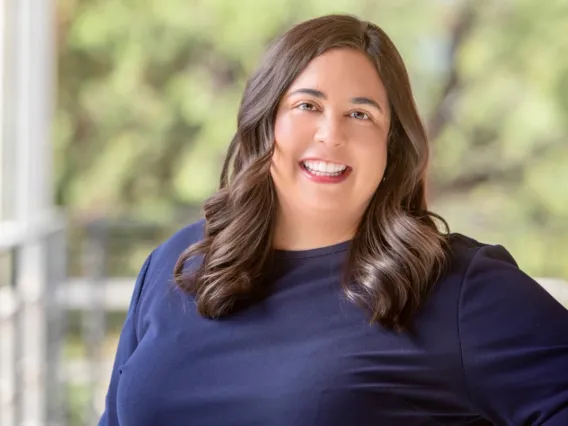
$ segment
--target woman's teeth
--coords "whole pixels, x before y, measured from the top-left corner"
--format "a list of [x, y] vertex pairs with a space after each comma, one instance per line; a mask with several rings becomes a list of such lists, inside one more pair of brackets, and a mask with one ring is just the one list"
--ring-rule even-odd
[[338, 176], [345, 172], [347, 166], [339, 164], [320, 161], [304, 161], [303, 164], [306, 169], [311, 173], [317, 176]]

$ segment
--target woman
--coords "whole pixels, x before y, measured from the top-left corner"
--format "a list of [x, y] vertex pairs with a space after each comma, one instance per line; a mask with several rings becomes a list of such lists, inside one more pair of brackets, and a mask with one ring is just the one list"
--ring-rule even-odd
[[346, 15], [318, 17], [295, 26], [272, 46], [245, 90], [238, 118], [238, 128], [228, 150], [219, 189], [204, 205], [205, 218], [180, 231], [149, 255], [138, 278], [120, 341], [101, 426], [204, 426], [529, 425], [568, 426], [568, 312], [521, 270], [503, 247], [483, 244], [464, 236], [437, 229], [442, 220], [426, 209], [425, 186], [428, 146], [402, 60], [386, 34], [374, 25]]

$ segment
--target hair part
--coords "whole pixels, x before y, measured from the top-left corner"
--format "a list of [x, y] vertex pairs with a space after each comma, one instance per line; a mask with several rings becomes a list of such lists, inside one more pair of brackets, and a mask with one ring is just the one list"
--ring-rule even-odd
[[[196, 297], [198, 313], [206, 317], [217, 318], [230, 315], [242, 301], [251, 300], [267, 286], [263, 278], [270, 264], [277, 199], [270, 172], [274, 143], [274, 123], [277, 108], [287, 89], [314, 58], [331, 49], [350, 48], [364, 53], [374, 64], [387, 92], [391, 110], [391, 118], [385, 175], [365, 212], [351, 245], [345, 268], [343, 286], [348, 299], [370, 311], [370, 322], [377, 322], [390, 329], [405, 330], [436, 280], [444, 270], [447, 257], [446, 244], [449, 231], [447, 224], [442, 218], [427, 210], [426, 191], [426, 175], [429, 153], [427, 136], [416, 107], [408, 75], [399, 53], [390, 38], [377, 26], [349, 15], [329, 15], [302, 22], [289, 30], [269, 48], [256, 72], [246, 84], [238, 115], [237, 131], [230, 143], [221, 174], [219, 190], [204, 202], [205, 229], [203, 240], [189, 247], [178, 259], [175, 269], [176, 284]], [[195, 271], [184, 273], [185, 262], [198, 255], [204, 256]], [[437, 228], [435, 218], [445, 226], [445, 233]]]

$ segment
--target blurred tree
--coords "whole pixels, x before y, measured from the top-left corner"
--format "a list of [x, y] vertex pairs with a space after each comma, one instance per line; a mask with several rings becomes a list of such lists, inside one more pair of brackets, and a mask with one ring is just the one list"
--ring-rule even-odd
[[490, 1], [406, 0], [397, 2], [360, 0], [282, 0], [264, 1], [194, 0], [60, 0], [58, 9], [59, 43], [59, 98], [56, 140], [57, 178], [57, 201], [73, 212], [86, 212], [91, 215], [128, 214], [167, 218], [191, 203], [199, 203], [216, 188], [221, 159], [235, 128], [235, 118], [244, 82], [269, 40], [299, 20], [330, 12], [349, 12], [378, 23], [391, 35], [405, 57], [433, 143], [432, 198], [435, 209], [447, 217], [455, 229], [484, 240], [503, 242], [531, 274], [568, 276], [568, 173], [564, 165], [568, 160], [568, 63], [565, 24], [568, 19], [568, 5], [560, 0], [540, 3], [528, 0]]
[[568, 167], [568, 107], [568, 58], [562, 54], [568, 46], [568, 39], [563, 35], [568, 17], [568, 3], [559, 1], [538, 4], [528, 0], [517, 0], [505, 2], [471, 2], [463, 6], [456, 22], [469, 34], [459, 38], [459, 31], [454, 31], [453, 41], [458, 40], [442, 91], [429, 116], [435, 150], [432, 193], [437, 207], [456, 225], [479, 238], [502, 243], [509, 247], [526, 270], [539, 275], [568, 276]]

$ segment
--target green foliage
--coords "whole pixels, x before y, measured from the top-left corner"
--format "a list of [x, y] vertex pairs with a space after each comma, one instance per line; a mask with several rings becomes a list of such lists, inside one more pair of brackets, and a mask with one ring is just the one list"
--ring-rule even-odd
[[188, 0], [60, 0], [58, 12], [59, 96], [56, 133], [57, 200], [72, 212], [92, 215], [127, 214], [165, 219], [191, 204], [199, 203], [216, 188], [223, 153], [234, 132], [236, 114], [244, 82], [268, 42], [295, 22], [324, 13], [349, 12], [378, 23], [390, 34], [405, 58], [414, 84], [417, 100], [433, 139], [432, 190], [433, 208], [448, 218], [454, 229], [483, 240], [505, 244], [529, 273], [536, 275], [568, 276], [568, 143], [568, 41], [565, 24], [568, 20], [567, 2], [518, 0], [508, 2], [420, 0], [391, 1], [381, 0], [274, 0], [270, 1]]

